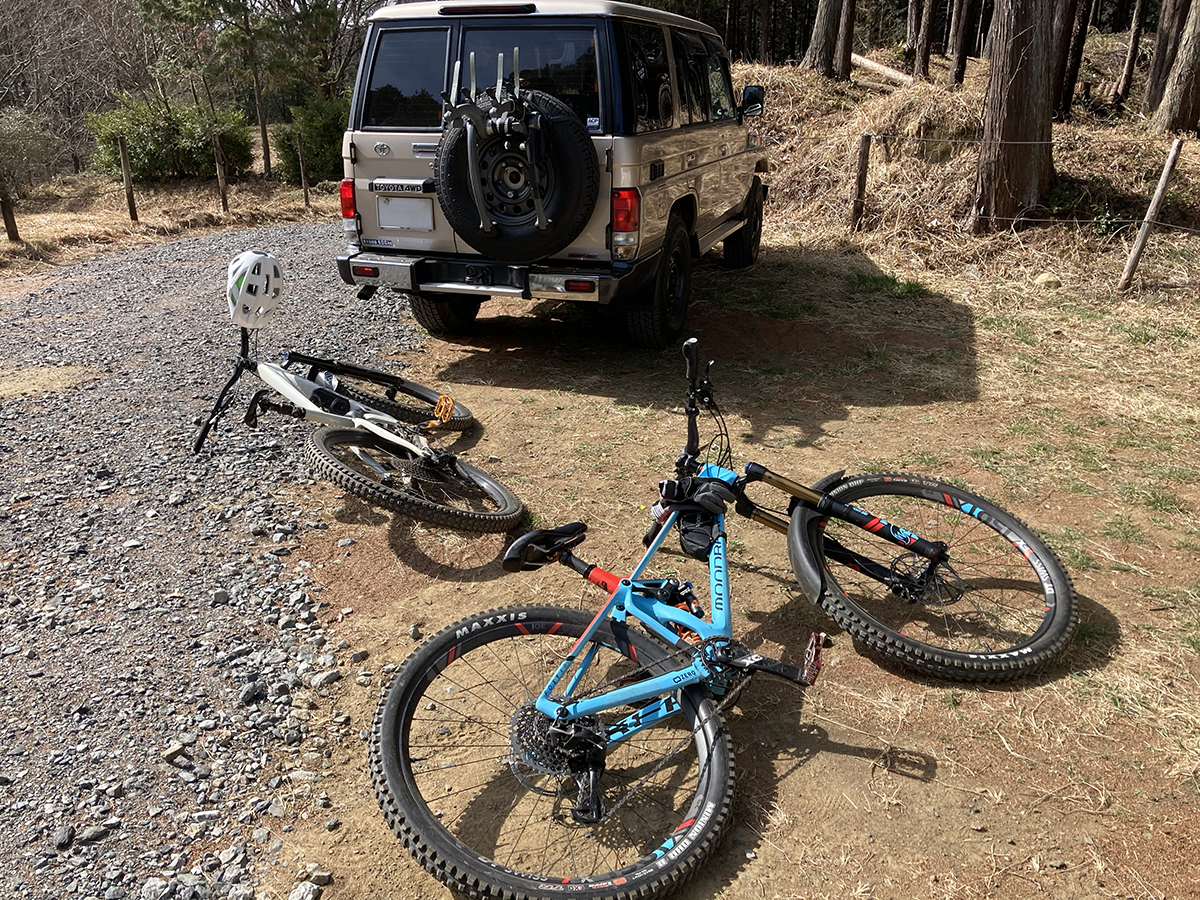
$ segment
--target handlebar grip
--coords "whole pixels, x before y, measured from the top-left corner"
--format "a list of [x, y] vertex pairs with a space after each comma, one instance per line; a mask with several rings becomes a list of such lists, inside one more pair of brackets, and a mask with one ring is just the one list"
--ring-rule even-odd
[[658, 535], [662, 529], [662, 524], [656, 521], [652, 523], [651, 527], [644, 535], [642, 541], [644, 547], [649, 547], [650, 545]]
[[698, 373], [698, 361], [697, 338], [691, 338], [683, 343], [683, 353], [686, 364], [686, 377], [689, 383], [694, 385], [697, 379]]

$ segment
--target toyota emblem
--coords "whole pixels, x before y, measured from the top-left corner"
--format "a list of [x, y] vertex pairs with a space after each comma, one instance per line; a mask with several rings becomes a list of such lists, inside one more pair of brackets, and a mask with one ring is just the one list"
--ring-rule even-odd
[[374, 145], [374, 151], [379, 156], [387, 156], [391, 154], [391, 147], [386, 143], [380, 142]]

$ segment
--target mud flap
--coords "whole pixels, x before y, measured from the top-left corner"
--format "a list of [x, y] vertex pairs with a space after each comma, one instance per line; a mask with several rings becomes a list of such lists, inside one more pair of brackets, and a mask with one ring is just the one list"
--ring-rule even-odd
[[[814, 605], [819, 602], [824, 590], [824, 575], [820, 555], [811, 538], [812, 531], [823, 517], [818, 510], [796, 499], [790, 510], [791, 517], [787, 539], [789, 560], [794, 574], [805, 597]], [[826, 491], [843, 478], [846, 470], [839, 470], [824, 477], [813, 485], [814, 490]]]

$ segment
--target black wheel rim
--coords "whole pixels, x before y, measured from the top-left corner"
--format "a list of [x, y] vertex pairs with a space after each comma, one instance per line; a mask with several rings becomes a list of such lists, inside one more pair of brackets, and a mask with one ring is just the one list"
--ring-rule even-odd
[[688, 274], [684, 257], [688, 248], [677, 244], [672, 251], [665, 276], [662, 302], [665, 316], [665, 323], [669, 332], [681, 330], [686, 312], [688, 288]]
[[[517, 138], [499, 137], [488, 142], [480, 151], [480, 181], [488, 211], [497, 222], [510, 226], [518, 226], [536, 221], [535, 192], [527, 157]], [[553, 194], [554, 182], [554, 170], [548, 159], [537, 162], [537, 175], [540, 182], [542, 203]]]

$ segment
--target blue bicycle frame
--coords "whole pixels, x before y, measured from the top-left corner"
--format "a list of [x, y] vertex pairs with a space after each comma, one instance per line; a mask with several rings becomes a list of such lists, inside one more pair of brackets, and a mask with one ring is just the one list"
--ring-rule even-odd
[[[719, 534], [709, 554], [711, 622], [647, 594], [664, 584], [664, 579], [639, 579], [678, 521], [679, 512], [672, 512], [631, 574], [619, 584], [555, 672], [535, 703], [538, 710], [554, 720], [571, 720], [658, 697], [658, 702], [643, 706], [621, 720], [605, 727], [609, 744], [624, 740], [680, 711], [676, 693], [689, 686], [706, 682], [720, 693], [725, 683], [724, 677], [706, 662], [700, 648], [680, 637], [671, 624], [693, 632], [702, 639], [732, 637], [732, 621], [723, 515], [717, 516]], [[689, 666], [647, 678], [629, 686], [613, 688], [593, 697], [570, 699], [593, 662], [600, 645], [590, 640], [607, 619], [623, 623], [631, 615], [668, 645], [691, 651], [694, 658]], [[738, 473], [707, 463], [698, 474], [733, 484]], [[563, 692], [556, 694], [555, 689], [565, 681]]]

